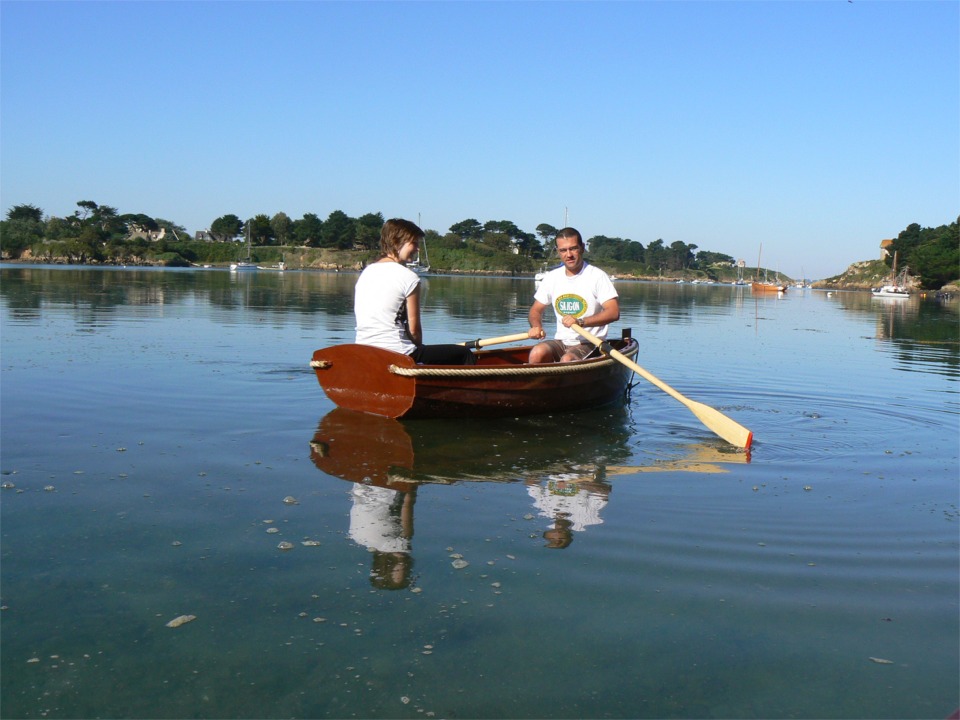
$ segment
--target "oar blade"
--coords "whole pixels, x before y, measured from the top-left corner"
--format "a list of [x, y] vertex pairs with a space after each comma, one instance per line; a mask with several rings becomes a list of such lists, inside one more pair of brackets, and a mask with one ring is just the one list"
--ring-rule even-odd
[[687, 399], [686, 405], [703, 424], [718, 436], [735, 446], [749, 451], [752, 444], [753, 436], [752, 432], [714, 408], [692, 400]]
[[[723, 439], [737, 447], [749, 451], [753, 437], [752, 432], [737, 423], [714, 408], [690, 399], [680, 393], [616, 350], [608, 350], [609, 355], [631, 369], [639, 375], [670, 395], [690, 409], [706, 427]], [[589, 341], [602, 348], [603, 344], [600, 339], [577, 325], [571, 325], [572, 329]]]

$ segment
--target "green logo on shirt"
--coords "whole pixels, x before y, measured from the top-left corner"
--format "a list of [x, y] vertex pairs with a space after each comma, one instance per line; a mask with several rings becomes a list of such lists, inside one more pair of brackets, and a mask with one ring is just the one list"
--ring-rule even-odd
[[578, 295], [570, 294], [566, 294], [558, 297], [555, 303], [556, 312], [560, 315], [571, 315], [575, 317], [580, 317], [585, 314], [587, 305], [586, 301]]

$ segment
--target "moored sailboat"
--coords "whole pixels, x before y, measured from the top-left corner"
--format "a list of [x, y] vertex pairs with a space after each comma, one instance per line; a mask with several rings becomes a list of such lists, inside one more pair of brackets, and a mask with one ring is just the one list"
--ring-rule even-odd
[[760, 281], [759, 277], [760, 261], [762, 253], [762, 242], [760, 248], [760, 252], [758, 255], [758, 262], [754, 279], [751, 284], [751, 288], [753, 292], [766, 293], [776, 293], [778, 294], [786, 292], [787, 287], [784, 283], [778, 282], [770, 282], [767, 278], [765, 269], [764, 276], [764, 280]]
[[406, 263], [407, 267], [421, 276], [429, 272], [430, 268], [425, 237], [420, 239], [420, 247], [415, 259]]
[[231, 271], [250, 270], [257, 270], [257, 265], [252, 261], [251, 254], [250, 222], [248, 219], [246, 226], [246, 253], [245, 258], [229, 265]]
[[895, 250], [889, 283], [877, 288], [871, 290], [872, 296], [878, 298], [909, 298], [910, 294], [906, 287], [907, 279], [907, 275], [909, 268], [905, 266], [899, 275], [897, 273], [897, 263], [898, 255]]

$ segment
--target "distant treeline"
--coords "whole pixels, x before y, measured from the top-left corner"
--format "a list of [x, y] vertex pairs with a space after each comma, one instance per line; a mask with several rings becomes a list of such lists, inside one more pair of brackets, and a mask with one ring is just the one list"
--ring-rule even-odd
[[[354, 218], [337, 209], [324, 220], [309, 212], [294, 220], [281, 211], [272, 216], [261, 213], [245, 221], [231, 213], [213, 219], [209, 229], [191, 234], [184, 227], [170, 221], [141, 214], [120, 214], [116, 208], [85, 200], [77, 202], [78, 209], [68, 217], [45, 216], [44, 211], [34, 205], [16, 205], [7, 211], [6, 220], [0, 222], [0, 250], [4, 258], [19, 259], [26, 253], [35, 260], [43, 262], [188, 265], [231, 262], [239, 257], [238, 242], [249, 239], [256, 262], [275, 259], [281, 248], [319, 249], [351, 252], [360, 265], [378, 256], [380, 229], [384, 221], [382, 213], [370, 213]], [[471, 218], [453, 224], [443, 235], [434, 230], [426, 230], [427, 259], [436, 270], [518, 273], [531, 272], [556, 259], [552, 247], [558, 228], [542, 222], [533, 233], [525, 232], [508, 220], [480, 222]], [[674, 277], [688, 275], [717, 279], [730, 278], [734, 273], [735, 258], [724, 253], [699, 250], [695, 244], [657, 239], [645, 246], [631, 239], [596, 235], [586, 239], [589, 260], [615, 272], [629, 275]], [[927, 230], [914, 223], [900, 234], [891, 249], [897, 249], [901, 263], [908, 263], [913, 274], [921, 276], [926, 287], [935, 287], [960, 278], [960, 261], [957, 238], [957, 223]]]
[[955, 222], [935, 228], [922, 228], [918, 223], [911, 224], [899, 234], [887, 249], [889, 254], [885, 260], [887, 264], [892, 266], [894, 255], [897, 259], [898, 271], [908, 267], [911, 275], [920, 276], [922, 288], [931, 289], [938, 289], [951, 282], [957, 282], [960, 277], [960, 232], [958, 232], [958, 218]]

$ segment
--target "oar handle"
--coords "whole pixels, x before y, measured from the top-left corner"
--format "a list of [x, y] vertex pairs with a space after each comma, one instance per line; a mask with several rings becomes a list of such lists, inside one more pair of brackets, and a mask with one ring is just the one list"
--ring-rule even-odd
[[492, 345], [526, 340], [530, 339], [528, 333], [519, 333], [515, 334], [485, 339], [480, 339], [458, 343], [459, 345], [474, 349]]

